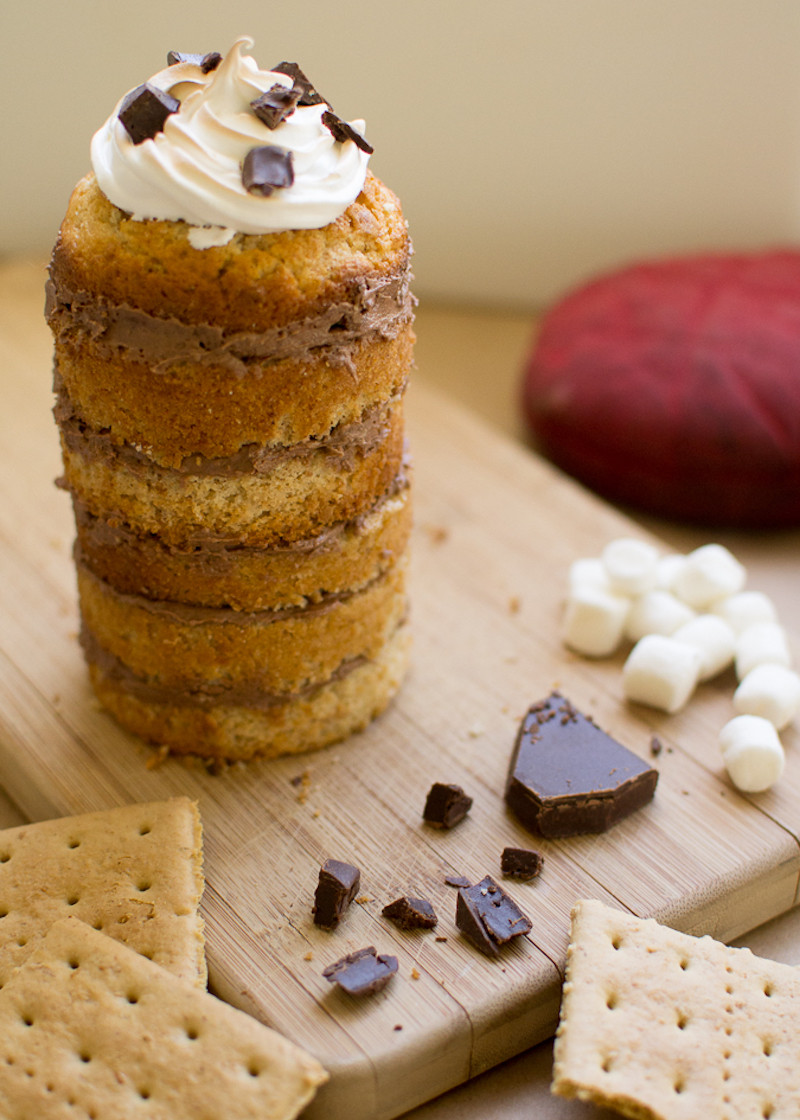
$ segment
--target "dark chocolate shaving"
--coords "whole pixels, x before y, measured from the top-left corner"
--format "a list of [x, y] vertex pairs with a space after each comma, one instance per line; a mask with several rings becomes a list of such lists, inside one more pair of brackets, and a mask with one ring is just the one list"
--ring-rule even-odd
[[373, 154], [374, 148], [349, 124], [342, 120], [331, 111], [324, 111], [321, 120], [322, 124], [329, 129], [337, 143], [351, 140], [356, 143], [357, 147], [368, 154]]
[[458, 875], [447, 875], [444, 880], [446, 885], [459, 888], [464, 887], [468, 887], [471, 885], [470, 880], [464, 876]]
[[280, 73], [292, 78], [294, 86], [300, 90], [300, 96], [298, 102], [299, 106], [309, 106], [319, 104], [326, 104], [330, 107], [330, 102], [321, 96], [296, 63], [284, 61], [273, 67], [270, 72]]
[[401, 929], [423, 928], [428, 929], [434, 928], [437, 923], [437, 917], [431, 904], [428, 900], [403, 896], [383, 908], [382, 915], [392, 921]]
[[352, 902], [358, 892], [360, 884], [360, 870], [356, 867], [330, 858], [325, 863], [319, 873], [319, 879], [315, 894], [314, 906], [312, 911], [314, 923], [326, 929], [331, 930], [337, 927], [346, 909]]
[[170, 66], [182, 63], [189, 63], [197, 66], [201, 69], [203, 73], [208, 73], [216, 69], [222, 61], [222, 55], [218, 52], [210, 52], [203, 55], [197, 54], [173, 51], [169, 51], [167, 57], [167, 65]]
[[267, 145], [251, 149], [245, 158], [242, 170], [242, 182], [248, 192], [268, 197], [277, 189], [291, 187], [294, 181], [292, 153], [275, 145]]
[[508, 847], [503, 850], [501, 857], [501, 869], [504, 876], [524, 880], [529, 880], [538, 876], [541, 872], [544, 860], [538, 851]]
[[438, 828], [452, 828], [462, 820], [467, 814], [472, 805], [472, 800], [460, 786], [452, 784], [434, 783], [428, 793], [422, 819], [431, 826]]
[[167, 117], [180, 109], [180, 102], [169, 94], [153, 86], [149, 83], [144, 83], [126, 95], [121, 105], [118, 116], [134, 144], [138, 144], [153, 138], [162, 131]]
[[530, 919], [520, 911], [515, 902], [489, 875], [472, 887], [459, 889], [456, 913], [456, 926], [480, 951], [490, 956], [498, 956], [498, 948], [518, 936], [529, 933], [532, 927]]
[[250, 103], [255, 114], [269, 129], [273, 130], [285, 119], [293, 113], [300, 97], [301, 92], [297, 85], [288, 90], [284, 85], [276, 84]]
[[386, 955], [378, 955], [374, 946], [369, 946], [344, 957], [324, 969], [322, 974], [330, 983], [336, 983], [344, 990], [352, 995], [362, 995], [374, 993], [385, 987], [398, 968], [397, 957]]

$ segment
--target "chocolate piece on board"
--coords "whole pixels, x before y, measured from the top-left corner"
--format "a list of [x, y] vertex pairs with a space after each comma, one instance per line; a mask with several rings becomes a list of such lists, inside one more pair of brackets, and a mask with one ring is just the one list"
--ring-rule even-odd
[[324, 111], [321, 118], [322, 124], [330, 131], [337, 142], [343, 142], [351, 139], [359, 149], [369, 154], [374, 154], [374, 149], [361, 134], [356, 131], [350, 124], [342, 120], [331, 111]]
[[339, 924], [344, 912], [352, 902], [358, 892], [360, 884], [360, 872], [357, 867], [330, 858], [325, 863], [319, 873], [319, 879], [315, 894], [314, 906], [312, 911], [314, 923], [326, 929], [332, 930]]
[[250, 149], [245, 157], [242, 169], [242, 182], [247, 192], [268, 197], [277, 189], [291, 187], [294, 181], [292, 152], [275, 145], [266, 145]]
[[473, 886], [459, 890], [456, 912], [456, 925], [467, 938], [481, 951], [490, 956], [498, 955], [499, 947], [517, 936], [530, 932], [533, 923], [519, 910], [516, 904], [489, 875]]
[[218, 52], [209, 52], [204, 55], [173, 51], [169, 51], [167, 57], [167, 65], [170, 66], [182, 63], [190, 63], [199, 66], [203, 73], [208, 73], [216, 69], [222, 60], [222, 55]]
[[401, 929], [424, 928], [428, 929], [436, 927], [437, 917], [431, 903], [427, 900], [404, 896], [385, 906], [382, 911], [382, 915], [391, 920]]
[[557, 837], [605, 831], [651, 800], [658, 780], [658, 772], [600, 729], [593, 721], [576, 710], [567, 699], [555, 692], [550, 697], [532, 706], [523, 720], [511, 759], [505, 793], [506, 802], [524, 826], [545, 836]]
[[146, 82], [133, 90], [123, 99], [118, 116], [134, 144], [138, 145], [147, 139], [152, 139], [161, 131], [168, 116], [180, 109], [180, 102], [169, 94]]
[[322, 975], [332, 983], [336, 983], [351, 995], [363, 995], [376, 992], [384, 988], [399, 967], [397, 957], [386, 955], [377, 955], [375, 946], [369, 946], [344, 957], [324, 969]]
[[508, 847], [503, 850], [501, 857], [501, 869], [504, 876], [526, 880], [533, 879], [541, 873], [544, 861], [542, 855], [538, 851]]
[[464, 876], [458, 875], [447, 875], [444, 880], [446, 885], [454, 887], [469, 887], [471, 884], [469, 879]]
[[300, 97], [298, 102], [299, 106], [308, 106], [318, 104], [327, 104], [331, 108], [330, 103], [319, 94], [303, 72], [296, 63], [284, 61], [271, 68], [271, 72], [281, 73], [292, 78], [294, 85], [300, 89]]
[[466, 816], [473, 802], [460, 786], [452, 784], [434, 783], [427, 796], [426, 803], [423, 813], [423, 820], [433, 827], [442, 828], [452, 828]]
[[273, 130], [287, 117], [293, 113], [300, 97], [301, 91], [297, 85], [288, 90], [285, 86], [276, 84], [250, 103], [255, 114], [269, 129]]

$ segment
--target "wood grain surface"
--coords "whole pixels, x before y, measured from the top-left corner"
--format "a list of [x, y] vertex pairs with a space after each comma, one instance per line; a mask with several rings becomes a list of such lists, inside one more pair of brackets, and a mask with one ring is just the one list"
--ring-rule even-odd
[[[173, 759], [151, 769], [155, 752], [117, 727], [92, 699], [77, 641], [70, 502], [51, 482], [60, 470], [56, 434], [49, 412], [50, 344], [35, 301], [39, 272], [17, 268], [0, 276], [0, 620], [0, 783], [23, 813], [33, 820], [185, 792], [199, 800], [206, 833], [206, 915], [211, 985], [220, 995], [295, 1039], [319, 1057], [333, 1076], [307, 1115], [328, 1120], [393, 1117], [549, 1036], [555, 1026], [570, 907], [578, 897], [595, 897], [686, 930], [728, 940], [795, 905], [800, 871], [800, 755], [796, 730], [786, 733], [787, 773], [775, 791], [745, 798], [731, 787], [721, 768], [715, 735], [731, 714], [732, 675], [703, 686], [685, 712], [670, 717], [621, 701], [621, 657], [594, 663], [566, 653], [558, 637], [567, 565], [620, 535], [645, 535], [641, 529], [422, 383], [411, 390], [409, 428], [416, 465], [416, 523], [412, 587], [415, 664], [399, 699], [366, 733], [317, 754], [229, 769], [218, 776]], [[528, 705], [556, 686], [643, 758], [654, 731], [664, 742], [654, 803], [605, 835], [546, 841], [530, 837], [503, 808], [502, 789], [516, 727]], [[539, 847], [546, 860], [541, 879], [508, 888], [533, 921], [533, 930], [492, 962], [471, 949], [454, 928], [455, 892], [443, 883], [445, 874], [498, 875], [500, 850], [507, 845]], [[332, 989], [321, 976], [323, 966], [368, 943], [399, 956], [399, 974], [382, 994], [357, 1002]], [[319, 866], [328, 856], [361, 866], [363, 895], [334, 934], [313, 927], [310, 906]], [[425, 793], [436, 780], [460, 783], [475, 799], [470, 816], [449, 834], [430, 830], [420, 822]], [[379, 916], [383, 904], [406, 892], [430, 898], [441, 918], [436, 932], [400, 932]]]

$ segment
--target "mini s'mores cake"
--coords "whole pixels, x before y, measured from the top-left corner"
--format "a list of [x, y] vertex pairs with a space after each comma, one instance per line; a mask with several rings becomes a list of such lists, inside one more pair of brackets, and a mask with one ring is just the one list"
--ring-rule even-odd
[[83, 645], [96, 695], [121, 723], [151, 742], [217, 759], [240, 759], [318, 748], [364, 727], [396, 694], [408, 660], [406, 577], [411, 485], [404, 447], [403, 396], [412, 358], [411, 245], [397, 198], [369, 172], [363, 121], [343, 122], [293, 62], [260, 71], [242, 38], [225, 57], [170, 54], [168, 67], [124, 97], [91, 144], [93, 168], [73, 193], [51, 261], [47, 314], [55, 339], [55, 412], [62, 439], [65, 485], [73, 499]]

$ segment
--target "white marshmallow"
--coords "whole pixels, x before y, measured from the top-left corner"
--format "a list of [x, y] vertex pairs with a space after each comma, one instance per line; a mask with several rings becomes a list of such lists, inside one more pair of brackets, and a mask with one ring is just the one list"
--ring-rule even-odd
[[656, 567], [656, 588], [663, 590], [672, 591], [676, 579], [679, 573], [685, 567], [687, 559], [684, 554], [669, 554], [658, 559]]
[[634, 600], [626, 625], [626, 637], [635, 642], [649, 634], [671, 635], [679, 628], [696, 616], [691, 608], [669, 592], [664, 590], [654, 589]]
[[743, 680], [756, 666], [763, 664], [777, 664], [789, 669], [791, 665], [791, 658], [785, 630], [777, 623], [763, 622], [748, 627], [739, 634], [736, 644], [736, 673], [739, 680]]
[[611, 542], [603, 551], [602, 560], [609, 578], [612, 592], [633, 596], [642, 594], [654, 587], [656, 582], [656, 565], [659, 551], [653, 546], [634, 538], [623, 538]]
[[623, 669], [623, 688], [628, 699], [649, 705], [671, 713], [677, 711], [685, 705], [696, 685], [700, 671], [701, 659], [700, 653], [694, 647], [665, 636], [653, 634], [644, 637], [634, 646]]
[[715, 676], [729, 666], [733, 660], [736, 642], [736, 636], [733, 630], [725, 621], [713, 614], [701, 614], [677, 629], [672, 635], [674, 640], [686, 643], [699, 651], [701, 659], [699, 680], [706, 680]]
[[584, 584], [568, 597], [564, 626], [563, 641], [572, 649], [587, 656], [600, 657], [609, 655], [615, 651], [621, 642], [625, 624], [630, 608], [630, 600]]
[[688, 554], [685, 565], [676, 575], [673, 586], [673, 592], [695, 609], [706, 610], [715, 600], [740, 592], [746, 580], [746, 570], [726, 548], [718, 544], [710, 544], [701, 547]]
[[774, 726], [768, 720], [758, 716], [745, 714], [733, 718], [720, 730], [719, 741], [726, 768], [734, 784], [741, 790], [747, 792], [760, 792], [770, 787], [782, 775], [785, 759], [783, 749]]
[[763, 664], [755, 667], [746, 675], [734, 694], [733, 703], [737, 713], [759, 716], [769, 720], [778, 731], [787, 726], [800, 711], [800, 675], [780, 665]]
[[604, 565], [600, 558], [584, 558], [574, 561], [571, 565], [569, 571], [569, 588], [571, 593], [583, 586], [595, 587], [605, 591], [610, 590], [610, 581]]
[[773, 603], [766, 595], [757, 591], [744, 591], [725, 598], [713, 604], [711, 610], [729, 624], [738, 635], [746, 628], [757, 623], [777, 621], [777, 613]]

